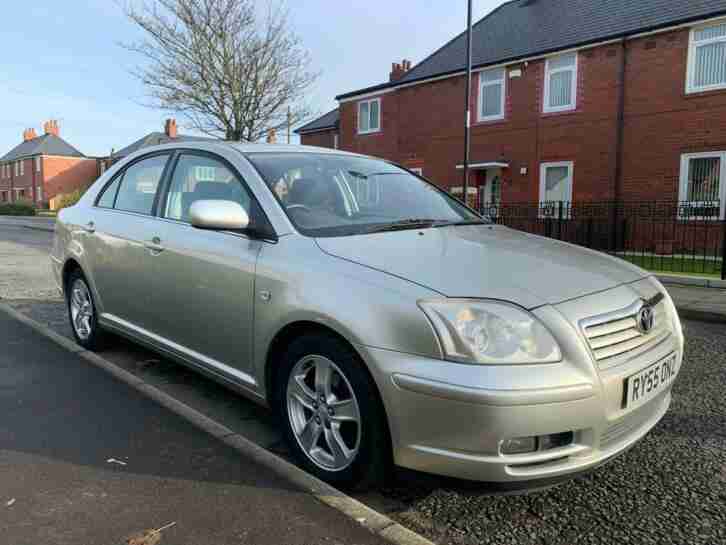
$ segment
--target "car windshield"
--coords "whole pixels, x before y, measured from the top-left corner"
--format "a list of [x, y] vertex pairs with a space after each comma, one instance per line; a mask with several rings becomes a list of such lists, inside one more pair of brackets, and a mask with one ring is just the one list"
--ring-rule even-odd
[[275, 195], [298, 230], [307, 236], [320, 237], [345, 236], [392, 230], [449, 226], [462, 224], [488, 222], [442, 191], [406, 170], [384, 161], [362, 157], [319, 153], [251, 153], [246, 156], [251, 161]]

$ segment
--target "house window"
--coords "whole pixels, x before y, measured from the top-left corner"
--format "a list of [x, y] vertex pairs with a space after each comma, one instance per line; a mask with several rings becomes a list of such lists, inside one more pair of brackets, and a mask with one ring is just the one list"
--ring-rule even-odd
[[691, 93], [726, 88], [726, 23], [697, 28], [691, 31], [690, 39], [687, 84], [687, 92]]
[[333, 135], [333, 143], [334, 149], [339, 149], [339, 136], [337, 133]]
[[557, 215], [559, 211], [559, 202], [563, 202], [563, 207], [569, 211], [572, 198], [573, 178], [574, 162], [557, 162], [555, 163], [544, 163], [541, 165], [540, 180], [540, 211], [542, 216]]
[[38, 202], [42, 202], [43, 200], [43, 195], [42, 186], [38, 185], [36, 188], [36, 201]]
[[506, 90], [505, 83], [505, 79], [506, 70], [503, 68], [480, 72], [479, 79], [479, 111], [478, 120], [483, 121], [504, 119], [505, 99]]
[[19, 164], [16, 160], [13, 165], [14, 165], [14, 175], [16, 178], [19, 174]]
[[41, 162], [40, 157], [35, 157], [34, 160], [35, 166], [35, 170], [36, 172], [40, 172], [41, 170]]
[[381, 99], [379, 98], [358, 102], [358, 133], [363, 134], [377, 132], [380, 130], [380, 113]]
[[724, 181], [726, 174], [726, 152], [711, 152], [707, 153], [687, 154], [682, 156], [681, 163], [679, 197], [679, 217], [683, 218], [704, 219], [723, 219], [726, 199], [726, 185]]
[[421, 168], [411, 168], [410, 171], [419, 176], [423, 176], [423, 169]]
[[19, 162], [19, 171], [21, 176], [25, 175], [24, 174], [24, 161], [22, 160], [20, 161]]
[[546, 113], [572, 110], [576, 108], [577, 95], [577, 53], [572, 53], [549, 58], [546, 60], [545, 74], [544, 111]]

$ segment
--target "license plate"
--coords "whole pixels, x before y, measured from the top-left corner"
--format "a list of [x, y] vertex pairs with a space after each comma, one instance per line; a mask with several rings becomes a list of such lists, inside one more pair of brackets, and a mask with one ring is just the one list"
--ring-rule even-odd
[[674, 353], [664, 359], [629, 377], [625, 381], [625, 408], [631, 409], [642, 405], [646, 403], [670, 384], [674, 379], [677, 373], [677, 361], [676, 354]]

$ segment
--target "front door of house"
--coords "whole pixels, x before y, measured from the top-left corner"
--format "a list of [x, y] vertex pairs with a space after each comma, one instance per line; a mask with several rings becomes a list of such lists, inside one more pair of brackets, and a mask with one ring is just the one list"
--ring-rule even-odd
[[498, 209], [501, 203], [501, 191], [502, 181], [500, 168], [488, 168], [480, 174], [482, 182], [479, 193], [481, 210], [486, 214], [495, 218], [498, 214]]

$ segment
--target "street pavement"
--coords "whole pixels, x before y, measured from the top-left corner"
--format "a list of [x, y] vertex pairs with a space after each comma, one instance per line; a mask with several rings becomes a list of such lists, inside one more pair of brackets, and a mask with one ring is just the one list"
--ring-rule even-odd
[[170, 412], [7, 315], [0, 314], [0, 415], [0, 543], [21, 544], [121, 544], [137, 533], [175, 523], [161, 533], [161, 543], [198, 545], [203, 544], [381, 544], [382, 540], [337, 511], [323, 505]]

